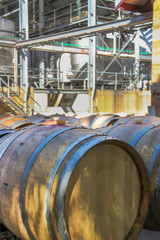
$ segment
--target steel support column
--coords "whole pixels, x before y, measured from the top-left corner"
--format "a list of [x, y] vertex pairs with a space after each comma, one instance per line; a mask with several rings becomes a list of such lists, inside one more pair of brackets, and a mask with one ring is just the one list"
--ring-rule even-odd
[[151, 103], [154, 110], [155, 107], [156, 115], [156, 116], [160, 117], [160, 59], [159, 55], [160, 51], [160, 16], [160, 0], [155, 0], [157, 1], [153, 1], [153, 32], [152, 51], [152, 77], [151, 82], [152, 88]]
[[[28, 23], [28, 0], [19, 0], [19, 29], [20, 33], [24, 33], [20, 35], [20, 39], [23, 40], [28, 40], [29, 36]], [[25, 109], [26, 114], [27, 112], [27, 103], [28, 85], [28, 49], [26, 48], [22, 48], [20, 52], [20, 56], [21, 72], [20, 76], [21, 74], [20, 86], [24, 86], [25, 88], [25, 94], [24, 99], [26, 104]]]
[[44, 0], [39, 0], [39, 35], [42, 35], [42, 31], [44, 27]]
[[44, 88], [44, 59], [43, 57], [40, 61], [39, 68], [39, 88]]
[[32, 6], [33, 10], [33, 29], [37, 28], [36, 27], [35, 22], [36, 24], [36, 2], [37, 1], [33, 0]]
[[139, 75], [140, 61], [140, 29], [139, 31], [138, 29], [137, 34], [135, 38], [135, 71], [136, 81], [139, 82]]
[[18, 63], [17, 50], [15, 46], [14, 49], [14, 81], [16, 86], [18, 83]]
[[[88, 86], [91, 90], [92, 88], [90, 104], [91, 108], [91, 113], [95, 112], [94, 111], [94, 100], [96, 84], [96, 55], [97, 49], [96, 36], [89, 38], [89, 55], [88, 72]], [[96, 24], [96, 0], [88, 0], [88, 27], [95, 26]]]

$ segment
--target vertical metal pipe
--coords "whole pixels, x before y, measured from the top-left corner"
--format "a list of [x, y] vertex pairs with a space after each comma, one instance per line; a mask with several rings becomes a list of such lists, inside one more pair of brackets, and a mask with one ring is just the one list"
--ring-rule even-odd
[[114, 36], [113, 45], [113, 54], [116, 54], [117, 50], [116, 51], [117, 47], [117, 32], [114, 32]]
[[39, 0], [39, 35], [42, 35], [42, 31], [44, 27], [44, 0]]
[[9, 76], [7, 76], [7, 80], [8, 88], [8, 99], [10, 99], [10, 87], [9, 89], [10, 85], [10, 81]]
[[81, 0], [77, 0], [76, 2], [78, 11], [79, 25], [80, 27], [81, 25], [81, 21], [80, 23], [81, 15]]
[[57, 61], [57, 65], [58, 73], [58, 89], [60, 89], [60, 76], [61, 78], [60, 73], [60, 56]]
[[56, 27], [56, 10], [54, 10], [54, 27]]
[[140, 30], [138, 30], [137, 33], [135, 40], [135, 69], [136, 81], [139, 82], [139, 75], [140, 61]]
[[70, 5], [70, 23], [72, 23], [73, 11], [72, 6], [72, 2]]
[[[22, 34], [20, 35], [20, 39], [23, 40], [28, 40], [29, 38], [29, 31], [28, 14], [28, 0], [19, 0], [19, 31], [23, 33], [24, 33], [24, 35]], [[20, 86], [24, 86], [25, 88], [25, 92], [24, 99], [25, 103], [24, 110], [25, 108], [25, 113], [27, 113], [27, 104], [28, 86], [28, 49], [26, 48], [22, 48], [21, 52], [20, 50], [20, 55], [21, 73], [21, 77]]]
[[117, 77], [117, 73], [115, 73], [115, 91], [117, 91], [117, 79], [118, 81]]
[[44, 59], [43, 57], [40, 61], [39, 68], [39, 88], [44, 88]]
[[35, 5], [36, 1], [37, 0], [33, 0], [33, 29], [35, 29], [36, 25], [35, 27], [36, 17], [36, 3]]
[[14, 84], [17, 85], [18, 83], [18, 64], [17, 51], [16, 47], [14, 47]]
[[[95, 112], [94, 111], [94, 100], [96, 84], [96, 57], [97, 47], [96, 40], [96, 36], [89, 38], [89, 55], [88, 72], [88, 85], [91, 90], [92, 88], [90, 103], [91, 109], [91, 113]], [[88, 26], [92, 26], [96, 25], [96, 0], [88, 0]]]

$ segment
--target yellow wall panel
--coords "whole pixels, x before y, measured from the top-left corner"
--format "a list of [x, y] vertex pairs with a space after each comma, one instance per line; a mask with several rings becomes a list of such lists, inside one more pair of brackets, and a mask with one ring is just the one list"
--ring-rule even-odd
[[151, 95], [150, 91], [137, 91], [139, 90], [133, 91], [126, 91], [118, 90], [120, 91], [108, 90], [97, 90], [94, 102], [94, 108], [95, 112], [100, 112], [117, 113], [121, 112], [128, 113], [146, 113], [148, 112], [148, 108], [151, 104]]

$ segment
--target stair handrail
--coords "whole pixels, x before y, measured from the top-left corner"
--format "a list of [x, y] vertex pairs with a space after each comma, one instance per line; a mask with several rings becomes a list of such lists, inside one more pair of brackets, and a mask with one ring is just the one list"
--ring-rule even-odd
[[[18, 87], [20, 89], [18, 90], [22, 90], [25, 94], [25, 90], [14, 81], [11, 77], [12, 76], [10, 76], [6, 74], [4, 75], [9, 78], [12, 82], [12, 83]], [[29, 97], [32, 101], [38, 105], [40, 111], [41, 109], [41, 105], [31, 96], [27, 93], [27, 97]], [[28, 105], [32, 107], [28, 102], [27, 103]], [[19, 93], [19, 95], [20, 95], [20, 94]]]
[[[9, 100], [10, 98], [10, 91], [12, 91], [21, 101], [21, 102], [25, 103], [24, 99], [11, 87], [10, 87], [8, 83], [6, 83], [0, 76], [0, 84], [1, 86], [1, 82], [7, 87], [8, 91], [8, 93], [7, 93]], [[2, 93], [4, 93], [3, 88], [2, 86]], [[21, 106], [25, 107], [22, 105], [21, 105]], [[29, 107], [33, 108], [30, 106], [29, 106]]]
[[[2, 97], [3, 98], [10, 103], [11, 105], [12, 103], [12, 105], [17, 111], [26, 115], [24, 112], [23, 107], [21, 104], [22, 108], [17, 105], [17, 103], [15, 104], [13, 100], [10, 99], [12, 98], [8, 99], [3, 92], [0, 92], [0, 94]], [[10, 102], [11, 100], [11, 103]]]
[[[21, 98], [21, 100], [23, 99], [23, 103], [27, 105], [27, 110], [29, 106], [30, 112], [31, 113], [33, 112], [31, 111], [38, 113], [38, 111], [35, 111], [29, 103], [24, 100], [20, 95], [20, 90], [22, 90], [25, 94], [25, 90], [14, 81], [9, 75], [3, 72], [2, 72], [5, 77], [7, 77], [7, 80], [11, 80], [12, 84], [18, 87], [19, 91], [19, 94], [18, 94], [12, 89], [13, 92], [20, 98]], [[32, 101], [38, 105], [39, 109], [40, 112], [41, 110], [41, 105], [33, 98], [27, 93], [27, 98], [29, 97]], [[9, 85], [9, 81], [8, 83], [8, 87], [10, 87]], [[0, 70], [2, 71], [1, 67]], [[6, 85], [5, 81], [4, 84]], [[2, 81], [2, 78], [1, 79]]]
[[[13, 88], [8, 85], [10, 84], [7, 84], [1, 77], [0, 80], [0, 84], [2, 82], [7, 88], [8, 89], [8, 93], [7, 93], [9, 100], [10, 98], [10, 91], [14, 93], [21, 101], [22, 103], [23, 101], [24, 106], [22, 105], [20, 106], [24, 107], [24, 110], [23, 110], [25, 114], [25, 103], [27, 107], [27, 113], [32, 114], [32, 106], [21, 97]], [[3, 88], [2, 86], [2, 91], [4, 94]]]

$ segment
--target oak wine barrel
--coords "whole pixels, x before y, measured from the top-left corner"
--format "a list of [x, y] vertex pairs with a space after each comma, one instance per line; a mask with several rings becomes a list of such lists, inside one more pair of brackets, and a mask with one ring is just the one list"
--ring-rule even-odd
[[[80, 127], [62, 125], [48, 126], [36, 125], [35, 127], [29, 128], [15, 132], [0, 144], [0, 217], [5, 226], [21, 239], [27, 240], [31, 239], [40, 240], [60, 239], [85, 240], [104, 240], [108, 239], [121, 240], [125, 239], [136, 240], [142, 228], [147, 213], [149, 200], [148, 191], [148, 178], [146, 169], [142, 160], [138, 153], [128, 144], [116, 139], [105, 136], [97, 133], [92, 130]], [[132, 172], [127, 170], [132, 168]]]
[[0, 138], [8, 134], [15, 132], [15, 130], [13, 130], [13, 129], [2, 124], [0, 124]]
[[63, 120], [67, 122], [72, 123], [76, 122], [78, 119], [74, 117], [66, 116], [65, 117], [61, 117], [60, 120]]
[[114, 126], [115, 125], [123, 124], [132, 123], [138, 123], [143, 124], [141, 123], [156, 124], [160, 124], [160, 118], [155, 116], [136, 116], [132, 117], [134, 116], [130, 116], [128, 117], [123, 117], [119, 118], [119, 120], [115, 122]]
[[107, 126], [112, 125], [118, 121], [120, 119], [116, 117], [112, 117], [111, 115], [99, 115], [101, 116], [97, 116], [93, 121], [90, 126], [90, 128], [95, 129], [100, 128], [107, 125]]
[[26, 119], [25, 119], [21, 116], [9, 116], [3, 115], [5, 116], [0, 116], [0, 124], [2, 124], [12, 128], [13, 129], [19, 130], [20, 129], [26, 126], [30, 125], [34, 124], [33, 123]]
[[116, 137], [128, 143], [138, 151], [144, 162], [148, 171], [150, 186], [150, 208], [148, 216], [145, 224], [145, 228], [152, 230], [156, 230], [160, 231], [160, 125], [140, 124], [123, 124], [120, 125], [109, 127], [98, 129], [98, 131], [109, 136]]
[[49, 120], [49, 118], [43, 115], [33, 115], [31, 116], [25, 116], [24, 118], [33, 123], [38, 124], [42, 122], [45, 122], [48, 118]]
[[75, 124], [81, 125], [85, 127], [90, 128], [91, 125], [94, 119], [98, 117], [96, 116], [100, 116], [95, 114], [89, 116], [81, 118], [75, 122], [77, 123]]

